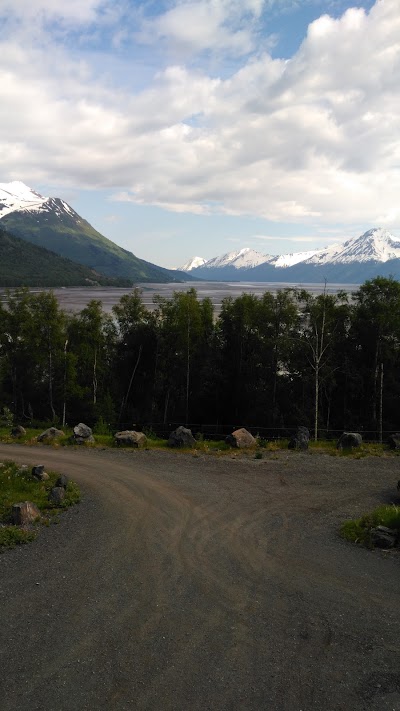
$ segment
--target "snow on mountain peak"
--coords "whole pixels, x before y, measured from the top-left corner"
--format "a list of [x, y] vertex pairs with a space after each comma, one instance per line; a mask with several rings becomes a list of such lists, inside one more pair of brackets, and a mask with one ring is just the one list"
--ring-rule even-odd
[[207, 260], [201, 257], [195, 256], [191, 258], [182, 266], [176, 268], [180, 271], [188, 272], [192, 270], [193, 269], [203, 266], [206, 262]]
[[0, 183], [0, 219], [10, 213], [19, 210], [37, 210], [41, 208], [43, 204], [48, 198], [42, 196], [30, 188], [20, 181], [15, 181], [8, 183]]
[[319, 250], [314, 256], [307, 260], [306, 264], [348, 264], [356, 262], [360, 263], [372, 261], [385, 263], [388, 260], [400, 258], [400, 240], [383, 228], [374, 228], [357, 237], [349, 239], [343, 243], [335, 244], [324, 250]]
[[207, 261], [203, 266], [207, 268], [219, 268], [227, 266], [233, 267], [237, 269], [248, 268], [252, 268], [268, 262], [273, 258], [269, 255], [263, 255], [256, 251], [250, 248], [243, 248], [237, 251], [227, 253]]

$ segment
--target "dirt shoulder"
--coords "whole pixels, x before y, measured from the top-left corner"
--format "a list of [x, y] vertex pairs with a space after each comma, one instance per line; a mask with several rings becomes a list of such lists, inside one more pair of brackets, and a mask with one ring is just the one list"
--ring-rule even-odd
[[366, 458], [358, 460], [311, 453], [279, 452], [256, 459], [149, 451], [75, 450], [0, 445], [0, 461], [13, 458], [20, 463], [42, 463], [72, 477], [82, 487], [83, 503], [65, 514], [58, 525], [45, 530], [36, 542], [0, 557], [0, 626], [3, 642], [0, 648], [2, 711], [24, 708], [45, 711], [141, 709], [167, 711], [216, 709], [306, 711], [311, 709], [373, 711], [400, 708], [398, 624], [400, 560], [396, 555], [362, 549], [342, 541], [337, 533], [341, 522], [395, 499], [400, 464], [397, 458]]

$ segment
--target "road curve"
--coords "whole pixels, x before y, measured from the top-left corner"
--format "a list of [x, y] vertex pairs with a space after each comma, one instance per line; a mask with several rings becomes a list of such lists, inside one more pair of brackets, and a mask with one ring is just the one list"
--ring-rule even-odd
[[59, 524], [43, 529], [37, 541], [0, 556], [0, 711], [121, 711], [127, 709], [154, 711], [314, 711], [400, 711], [399, 594], [399, 559], [396, 555], [365, 551], [342, 541], [337, 534], [339, 522], [390, 500], [398, 476], [398, 459], [350, 459], [316, 455], [285, 453], [258, 460], [146, 451], [123, 452], [0, 445], [0, 462], [9, 459], [28, 464], [42, 463], [75, 479], [84, 491], [83, 503], [65, 513]]

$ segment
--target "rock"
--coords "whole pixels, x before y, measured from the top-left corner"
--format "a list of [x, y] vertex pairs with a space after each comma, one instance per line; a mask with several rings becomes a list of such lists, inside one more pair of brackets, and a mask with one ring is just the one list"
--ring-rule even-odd
[[375, 528], [371, 529], [371, 541], [374, 546], [381, 548], [392, 548], [396, 545], [398, 540], [396, 531], [387, 527], [383, 526], [378, 526]]
[[93, 436], [92, 429], [88, 426], [83, 423], [80, 423], [73, 428], [73, 438], [75, 443], [79, 444], [83, 444], [87, 442], [93, 442], [95, 441]]
[[390, 435], [389, 436], [387, 441], [390, 448], [391, 449], [396, 450], [400, 449], [400, 433], [394, 433]]
[[254, 447], [257, 444], [255, 439], [248, 430], [244, 428], [241, 428], [236, 430], [231, 434], [226, 437], [225, 442], [233, 447], [240, 448]]
[[64, 499], [65, 497], [65, 491], [64, 487], [58, 486], [52, 488], [49, 494], [48, 498], [50, 502], [56, 505], [60, 504]]
[[37, 441], [41, 442], [46, 441], [51, 441], [58, 438], [62, 436], [64, 436], [64, 432], [54, 427], [50, 427], [42, 433], [37, 437]]
[[16, 438], [26, 435], [26, 431], [25, 428], [20, 425], [16, 425], [18, 426], [13, 427], [11, 431], [11, 435]]
[[168, 441], [168, 446], [173, 447], [192, 447], [195, 445], [196, 441], [192, 434], [191, 430], [180, 425], [175, 431], [171, 432]]
[[362, 443], [362, 438], [361, 434], [357, 433], [348, 432], [344, 432], [339, 439], [337, 443], [337, 449], [350, 449], [360, 447]]
[[146, 446], [147, 439], [143, 432], [138, 432], [134, 430], [125, 430], [115, 434], [115, 443], [120, 446], [129, 446], [137, 448]]
[[34, 503], [27, 501], [17, 503], [12, 506], [12, 521], [14, 525], [24, 526], [33, 522], [40, 516], [40, 511]]
[[64, 475], [60, 475], [56, 481], [55, 486], [56, 487], [61, 487], [65, 489], [67, 488], [68, 482], [68, 478]]
[[45, 469], [44, 465], [37, 465], [32, 467], [31, 473], [33, 477], [39, 481], [44, 481], [49, 479], [49, 475], [43, 470]]
[[296, 431], [291, 437], [288, 446], [289, 449], [307, 450], [309, 445], [310, 434], [308, 429], [303, 426], [299, 426]]

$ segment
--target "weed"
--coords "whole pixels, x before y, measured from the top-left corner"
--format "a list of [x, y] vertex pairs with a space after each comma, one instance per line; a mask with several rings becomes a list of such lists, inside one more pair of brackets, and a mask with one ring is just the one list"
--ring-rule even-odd
[[400, 531], [400, 506], [392, 505], [383, 505], [371, 512], [362, 516], [358, 519], [353, 520], [349, 520], [343, 523], [340, 530], [341, 535], [347, 540], [353, 542], [371, 546], [371, 529], [381, 525], [395, 530]]
[[20, 501], [30, 501], [35, 504], [41, 512], [40, 522], [46, 524], [62, 510], [79, 502], [81, 497], [77, 484], [73, 482], [68, 482], [64, 500], [59, 504], [53, 504], [48, 500], [49, 492], [54, 486], [59, 475], [55, 472], [49, 472], [49, 479], [43, 482], [34, 479], [29, 468], [21, 468], [13, 462], [7, 460], [0, 468], [0, 547], [11, 547], [15, 544], [32, 540], [36, 534], [30, 530], [26, 530], [16, 526], [9, 526], [13, 505]]
[[37, 533], [33, 531], [27, 530], [13, 526], [0, 526], [0, 550], [7, 548], [13, 548], [17, 545], [26, 543], [32, 541], [36, 537]]

